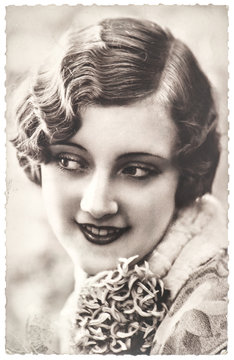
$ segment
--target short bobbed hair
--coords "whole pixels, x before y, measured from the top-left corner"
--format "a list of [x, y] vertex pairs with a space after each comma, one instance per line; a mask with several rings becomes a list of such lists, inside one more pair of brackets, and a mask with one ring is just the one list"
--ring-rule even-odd
[[17, 150], [17, 157], [29, 178], [37, 184], [41, 184], [40, 164], [48, 162], [49, 146], [53, 142], [69, 139], [78, 131], [81, 124], [81, 110], [90, 105], [108, 106], [133, 104], [155, 93], [166, 108], [177, 127], [178, 139], [174, 157], [180, 172], [179, 181], [175, 201], [178, 208], [186, 206], [205, 193], [210, 192], [219, 159], [219, 136], [217, 130], [217, 116], [210, 84], [189, 48], [167, 31], [150, 21], [141, 21], [130, 18], [105, 19], [97, 25], [81, 30], [74, 28], [66, 34], [51, 58], [41, 66], [27, 95], [23, 100], [17, 110], [18, 131], [13, 143]]

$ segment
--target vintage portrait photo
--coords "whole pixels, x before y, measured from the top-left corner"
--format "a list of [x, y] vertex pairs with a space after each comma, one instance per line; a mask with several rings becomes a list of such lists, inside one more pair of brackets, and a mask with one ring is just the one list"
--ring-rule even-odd
[[21, 6], [10, 5], [6, 7], [6, 231], [6, 334], [5, 350], [7, 354], [85, 355], [227, 355], [229, 350], [228, 321], [229, 263], [228, 238], [228, 5], [116, 5], [74, 5]]

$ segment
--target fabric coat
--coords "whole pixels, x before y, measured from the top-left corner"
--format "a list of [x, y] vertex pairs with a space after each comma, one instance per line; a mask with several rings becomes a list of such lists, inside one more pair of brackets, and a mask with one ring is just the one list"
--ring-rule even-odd
[[[227, 264], [228, 260], [227, 249], [228, 245], [227, 236], [226, 216], [219, 202], [211, 194], [207, 194], [189, 207], [181, 210], [176, 219], [170, 226], [166, 234], [162, 240], [147, 258], [150, 269], [157, 279], [162, 279], [166, 289], [170, 295], [167, 301], [168, 312], [156, 330], [150, 353], [151, 355], [162, 354], [184, 355], [189, 354], [201, 355], [225, 353], [227, 349], [227, 314], [228, 292], [228, 271]], [[86, 275], [83, 271], [75, 274], [78, 284], [63, 308], [59, 324], [53, 327], [54, 331], [49, 331], [52, 338], [58, 335], [60, 346], [56, 352], [70, 354], [70, 331], [71, 323], [75, 313], [80, 290], [86, 280]], [[47, 343], [50, 335], [47, 331]], [[52, 353], [53, 349], [49, 349], [47, 353]]]

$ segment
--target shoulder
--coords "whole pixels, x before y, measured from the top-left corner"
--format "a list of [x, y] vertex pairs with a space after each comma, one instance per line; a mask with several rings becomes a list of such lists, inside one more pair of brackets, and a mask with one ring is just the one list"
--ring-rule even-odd
[[228, 285], [227, 278], [228, 274], [227, 263], [227, 252], [223, 251], [213, 258], [201, 266], [190, 276], [188, 280], [180, 290], [170, 307], [170, 310], [158, 329], [154, 341], [151, 354], [217, 354], [227, 347], [227, 303]]

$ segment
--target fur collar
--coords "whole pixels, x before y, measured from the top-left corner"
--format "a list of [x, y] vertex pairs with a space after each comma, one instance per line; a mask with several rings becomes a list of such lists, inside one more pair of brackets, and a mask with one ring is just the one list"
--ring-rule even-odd
[[150, 268], [157, 277], [163, 279], [165, 286], [171, 292], [171, 300], [173, 300], [180, 289], [188, 279], [190, 275], [202, 265], [218, 254], [227, 247], [227, 230], [225, 213], [221, 205], [215, 197], [209, 194], [206, 194], [189, 207], [184, 209], [179, 212], [176, 220], [172, 223], [162, 241], [151, 254], [148, 260]]

